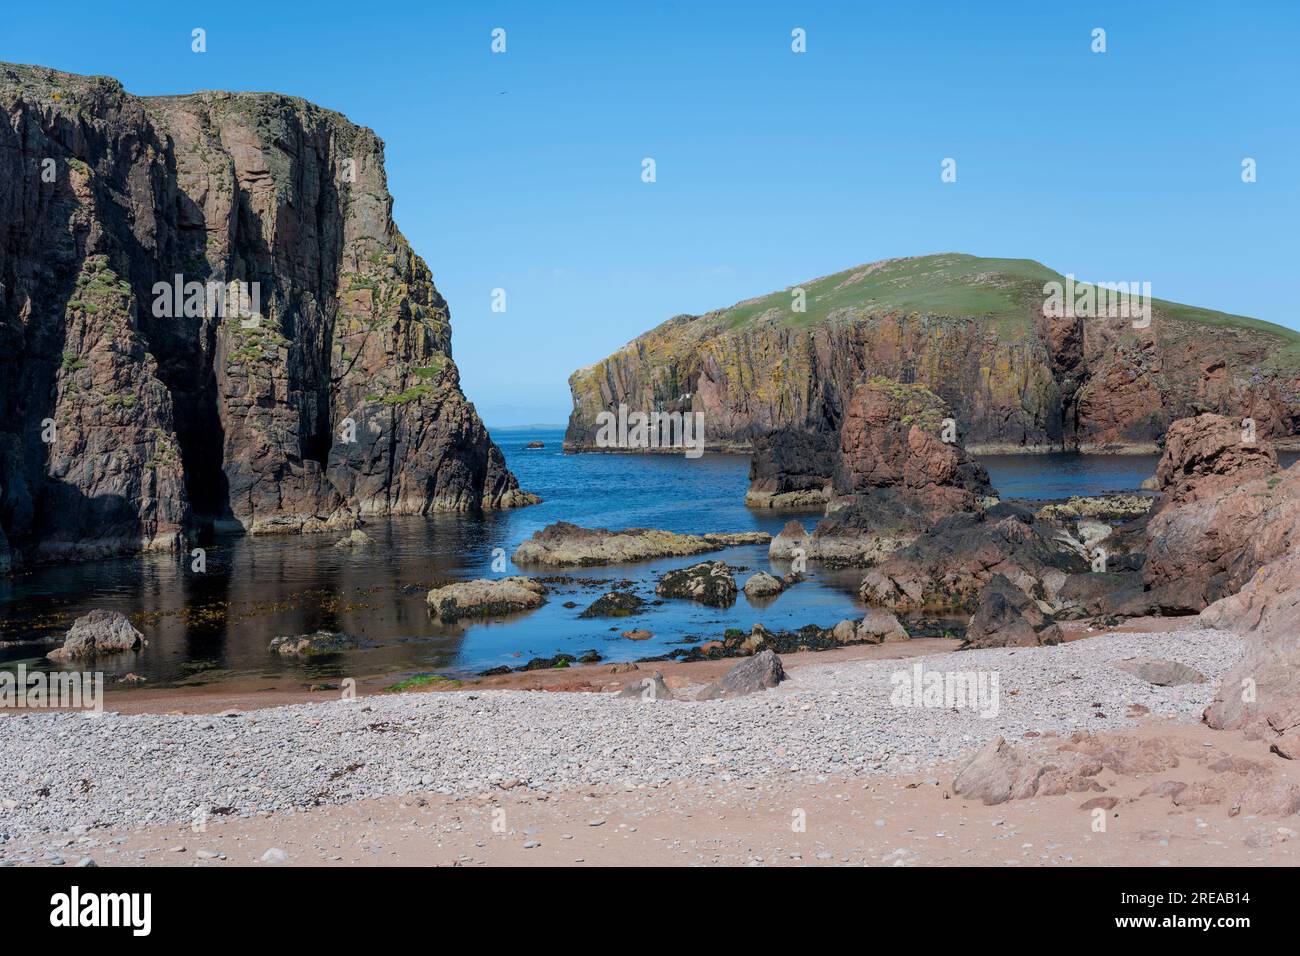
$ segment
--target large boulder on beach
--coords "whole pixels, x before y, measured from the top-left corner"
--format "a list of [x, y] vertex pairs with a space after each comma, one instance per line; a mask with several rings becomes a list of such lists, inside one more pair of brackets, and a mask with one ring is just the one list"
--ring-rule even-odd
[[997, 574], [981, 589], [978, 606], [967, 627], [963, 648], [971, 648], [1036, 646], [1040, 644], [1039, 631], [1045, 629], [1050, 621], [1034, 601], [1001, 574]]
[[432, 614], [439, 619], [449, 623], [463, 618], [495, 616], [534, 609], [545, 603], [546, 586], [527, 577], [513, 576], [500, 579], [482, 579], [452, 584], [430, 590], [426, 599]]
[[786, 677], [780, 658], [771, 650], [765, 650], [740, 662], [718, 681], [705, 687], [698, 696], [697, 700], [708, 700], [730, 698], [742, 696], [775, 687]]
[[878, 644], [905, 641], [909, 639], [908, 632], [894, 614], [884, 608], [869, 608], [863, 618], [856, 622], [853, 631], [854, 641], [862, 643]]
[[59, 662], [92, 659], [98, 656], [140, 650], [146, 643], [142, 633], [133, 626], [125, 615], [120, 612], [96, 609], [75, 620], [65, 637], [64, 644], [47, 654], [48, 659]]
[[278, 636], [271, 641], [269, 647], [270, 652], [286, 658], [310, 658], [334, 655], [358, 648], [361, 644], [355, 639], [343, 633], [321, 630], [313, 633]]
[[670, 570], [663, 575], [656, 586], [656, 594], [662, 597], [687, 599], [716, 607], [725, 607], [734, 602], [738, 591], [733, 575], [726, 562], [714, 561], [695, 564], [685, 568]]

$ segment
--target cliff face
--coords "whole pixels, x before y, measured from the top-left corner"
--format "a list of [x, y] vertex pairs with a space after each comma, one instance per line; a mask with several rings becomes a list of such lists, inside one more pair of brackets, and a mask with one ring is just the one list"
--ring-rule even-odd
[[505, 507], [529, 503], [462, 391], [451, 354], [448, 310], [427, 269], [393, 224], [381, 143], [372, 132], [305, 101], [280, 95], [211, 93], [155, 98], [134, 98], [113, 81], [0, 63], [0, 343], [5, 355], [0, 390], [0, 542], [36, 561], [176, 545], [186, 530], [202, 523], [259, 531], [307, 531], [352, 524], [358, 516]]
[[[1264, 322], [1154, 300], [1150, 325], [1135, 329], [1132, 318], [1054, 318], [1045, 313], [1043, 283], [1066, 278], [1028, 260], [994, 260], [949, 254], [874, 263], [702, 316], [677, 316], [569, 379], [574, 405], [565, 442], [570, 449], [593, 448], [596, 414], [624, 403], [629, 409], [702, 412], [708, 448], [748, 450], [753, 439], [783, 427], [832, 432], [839, 428], [854, 385], [873, 374], [925, 386], [953, 407], [966, 446], [977, 452], [1152, 446], [1172, 421], [1202, 411], [1253, 417], [1262, 436], [1294, 436], [1300, 428], [1300, 334]], [[791, 308], [800, 287], [807, 311]]]

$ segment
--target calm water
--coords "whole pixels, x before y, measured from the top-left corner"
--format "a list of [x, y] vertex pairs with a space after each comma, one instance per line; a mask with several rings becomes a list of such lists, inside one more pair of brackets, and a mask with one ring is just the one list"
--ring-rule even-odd
[[[98, 606], [141, 616], [136, 622], [151, 643], [141, 654], [102, 659], [97, 665], [109, 673], [136, 672], [151, 684], [207, 682], [231, 678], [288, 676], [306, 679], [412, 671], [466, 674], [499, 665], [517, 666], [532, 658], [596, 650], [610, 661], [657, 655], [759, 621], [774, 629], [831, 624], [863, 612], [854, 592], [861, 573], [810, 569], [809, 579], [760, 609], [741, 595], [732, 608], [719, 610], [673, 600], [630, 618], [583, 620], [578, 613], [608, 588], [601, 584], [561, 586], [537, 612], [454, 628], [431, 622], [423, 598], [434, 583], [490, 576], [494, 548], [507, 554], [536, 530], [558, 519], [615, 529], [642, 526], [686, 532], [765, 530], [776, 534], [790, 516], [746, 509], [747, 457], [710, 454], [693, 461], [683, 457], [561, 453], [562, 429], [501, 430], [493, 434], [523, 486], [545, 498], [540, 506], [499, 514], [395, 518], [365, 526], [378, 547], [365, 554], [332, 547], [339, 534], [299, 537], [221, 538], [207, 548], [207, 574], [194, 574], [175, 556], [155, 555], [42, 569], [0, 582], [0, 630], [4, 639], [61, 634], [75, 616]], [[1051, 456], [981, 458], [1004, 496], [1042, 498], [1135, 489], [1155, 469], [1154, 457]], [[271, 637], [321, 629], [342, 631], [368, 642], [368, 647], [335, 661], [310, 664], [282, 663], [266, 651]], [[654, 601], [653, 585], [663, 570], [689, 563], [682, 558], [558, 572], [603, 583], [629, 580], [641, 597]], [[713, 554], [747, 570], [789, 570], [767, 559], [765, 546], [750, 546]], [[39, 662], [35, 649], [0, 650], [4, 665]], [[633, 628], [653, 631], [654, 638], [633, 643], [618, 633]], [[546, 442], [543, 450], [524, 449], [530, 439]], [[817, 516], [800, 515], [810, 528]]]

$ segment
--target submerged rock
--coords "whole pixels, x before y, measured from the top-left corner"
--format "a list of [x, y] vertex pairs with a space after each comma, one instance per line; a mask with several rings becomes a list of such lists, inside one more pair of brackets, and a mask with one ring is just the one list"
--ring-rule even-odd
[[623, 617], [632, 615], [640, 612], [645, 603], [639, 596], [630, 592], [611, 591], [603, 595], [595, 601], [578, 616], [582, 618], [603, 617]]
[[356, 639], [346, 634], [321, 630], [310, 634], [278, 636], [270, 642], [269, 651], [283, 657], [307, 658], [337, 654], [346, 651], [357, 649], [360, 645]]
[[463, 618], [493, 616], [534, 609], [545, 603], [546, 587], [528, 577], [515, 576], [499, 579], [482, 579], [448, 585], [429, 591], [426, 600], [434, 616], [445, 622], [452, 622]]
[[662, 597], [686, 599], [717, 607], [725, 607], [734, 602], [737, 594], [737, 586], [729, 567], [724, 561], [701, 562], [682, 569], [670, 570], [663, 575], [656, 586], [656, 593]]
[[142, 633], [133, 626], [125, 615], [119, 612], [96, 609], [77, 619], [67, 633], [63, 646], [49, 652], [46, 658], [56, 661], [68, 661], [90, 659], [100, 655], [136, 651], [146, 644]]
[[373, 550], [374, 546], [373, 540], [363, 531], [359, 529], [354, 529], [348, 536], [339, 540], [335, 543], [334, 547], [339, 549], [366, 550]]

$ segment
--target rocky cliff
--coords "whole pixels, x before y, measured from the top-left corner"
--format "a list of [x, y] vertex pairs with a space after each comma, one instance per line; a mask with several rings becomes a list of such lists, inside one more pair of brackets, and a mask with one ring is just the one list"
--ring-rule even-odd
[[424, 264], [392, 221], [380, 139], [338, 114], [283, 95], [214, 93], [146, 98], [129, 95], [112, 78], [72, 76], [43, 68], [0, 64], [0, 379], [0, 561], [57, 559], [176, 545], [189, 529], [205, 524], [263, 531], [307, 531], [354, 524], [360, 516], [515, 506], [530, 503], [462, 391], [451, 353], [448, 309]]
[[639, 337], [602, 361], [574, 373], [569, 379], [574, 405], [565, 442], [568, 449], [593, 449], [597, 414], [626, 403], [629, 409], [702, 412], [708, 448], [748, 450], [754, 439], [780, 428], [838, 431], [855, 384], [872, 374], [924, 385], [953, 407], [965, 443], [972, 451], [1152, 449], [1173, 420], [1203, 411], [1254, 418], [1259, 434], [1281, 439], [1300, 431], [1300, 335], [1279, 326], [1155, 299], [1146, 325], [1127, 316], [1055, 317], [1043, 287], [1067, 278], [1035, 262], [945, 254], [873, 263], [706, 314], [678, 316]]

